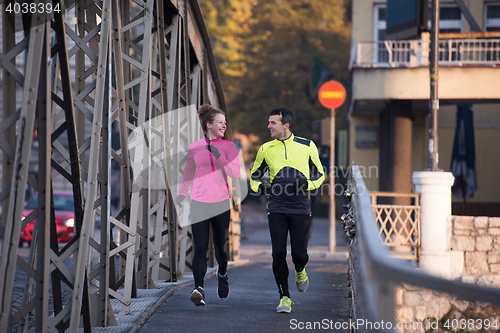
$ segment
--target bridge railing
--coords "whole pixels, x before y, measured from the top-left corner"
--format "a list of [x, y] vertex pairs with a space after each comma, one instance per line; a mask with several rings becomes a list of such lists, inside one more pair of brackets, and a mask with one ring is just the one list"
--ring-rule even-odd
[[[350, 254], [349, 263], [349, 275], [351, 302], [351, 321], [359, 323], [356, 332], [390, 332], [395, 330], [388, 329], [387, 323], [395, 323], [395, 301], [394, 288], [396, 284], [404, 283], [458, 296], [465, 299], [500, 304], [500, 289], [481, 287], [461, 282], [448, 280], [423, 273], [390, 256], [388, 248], [382, 244], [377, 230], [375, 216], [372, 208], [370, 196], [365, 184], [358, 166], [353, 166], [348, 177], [346, 196], [346, 204], [344, 208], [349, 216], [344, 226], [351, 238], [349, 249]], [[386, 323], [385, 329], [367, 328], [360, 324], [367, 323]]]

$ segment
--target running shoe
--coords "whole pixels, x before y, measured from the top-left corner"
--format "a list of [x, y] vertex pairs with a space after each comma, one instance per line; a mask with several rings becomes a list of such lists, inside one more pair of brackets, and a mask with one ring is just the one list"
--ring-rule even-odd
[[224, 276], [221, 276], [217, 270], [218, 282], [218, 288], [217, 290], [219, 298], [224, 299], [225, 299], [228, 297], [229, 291], [228, 279], [227, 272], [226, 273]]
[[290, 313], [291, 311], [291, 304], [293, 303], [289, 297], [285, 296], [283, 296], [280, 300], [280, 302], [277, 308], [277, 312], [280, 313]]
[[294, 266], [296, 281], [296, 287], [299, 292], [305, 292], [307, 289], [309, 285], [309, 281], [308, 276], [305, 270], [305, 267], [301, 272], [297, 272]]
[[204, 296], [204, 291], [203, 287], [198, 287], [194, 288], [190, 295], [190, 300], [197, 306], [203, 306], [205, 305]]

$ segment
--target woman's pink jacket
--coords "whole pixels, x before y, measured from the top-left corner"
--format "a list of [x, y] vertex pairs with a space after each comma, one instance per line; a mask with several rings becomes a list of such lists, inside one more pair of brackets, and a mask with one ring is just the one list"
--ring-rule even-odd
[[[184, 168], [183, 179], [178, 194], [186, 196], [192, 184], [191, 199], [201, 202], [210, 203], [218, 202], [226, 200], [230, 198], [229, 186], [227, 180], [227, 175], [233, 179], [237, 179], [240, 174], [240, 164], [237, 150], [233, 142], [220, 139], [208, 140], [205, 136], [200, 140], [192, 143], [189, 148], [186, 162]], [[221, 154], [217, 160], [207, 148], [209, 144], [215, 146]]]

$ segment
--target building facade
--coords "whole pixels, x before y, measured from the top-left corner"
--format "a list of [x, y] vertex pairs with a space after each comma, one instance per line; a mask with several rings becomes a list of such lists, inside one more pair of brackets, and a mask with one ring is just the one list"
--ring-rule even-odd
[[[390, 40], [386, 39], [387, 15], [387, 5], [386, 1], [366, 0], [353, 0], [352, 11], [351, 91], [352, 95], [349, 107], [349, 141], [350, 163], [359, 165], [366, 171], [365, 181], [370, 191], [412, 192], [411, 174], [415, 171], [422, 171], [429, 168], [429, 105], [430, 95], [429, 52], [430, 48], [429, 33], [424, 32], [409, 40]], [[456, 127], [457, 106], [470, 105], [473, 112], [477, 187], [472, 197], [462, 198], [453, 197], [453, 214], [500, 216], [500, 174], [497, 169], [500, 162], [500, 150], [497, 146], [500, 141], [500, 1], [472, 0], [440, 1], [439, 64], [438, 94], [439, 98], [438, 125], [438, 168], [449, 172]]]

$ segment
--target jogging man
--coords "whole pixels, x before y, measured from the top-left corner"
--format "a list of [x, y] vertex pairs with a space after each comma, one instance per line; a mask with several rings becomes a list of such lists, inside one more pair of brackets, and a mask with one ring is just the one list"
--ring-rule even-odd
[[[324, 172], [318, 154], [317, 148], [313, 141], [294, 136], [292, 132], [295, 122], [295, 115], [289, 108], [278, 108], [270, 112], [269, 123], [268, 127], [273, 140], [262, 145], [259, 149], [251, 173], [250, 185], [252, 190], [268, 196], [268, 221], [272, 244], [273, 271], [280, 295], [280, 302], [277, 308], [277, 312], [289, 313], [291, 309], [291, 302], [288, 284], [288, 278], [289, 272], [286, 260], [286, 250], [288, 233], [290, 233], [292, 260], [294, 264], [296, 288], [300, 292], [305, 292], [310, 284], [305, 268], [309, 258], [307, 251], [312, 216], [309, 191], [319, 188], [324, 179]], [[262, 184], [262, 176], [269, 170], [270, 185]]]

